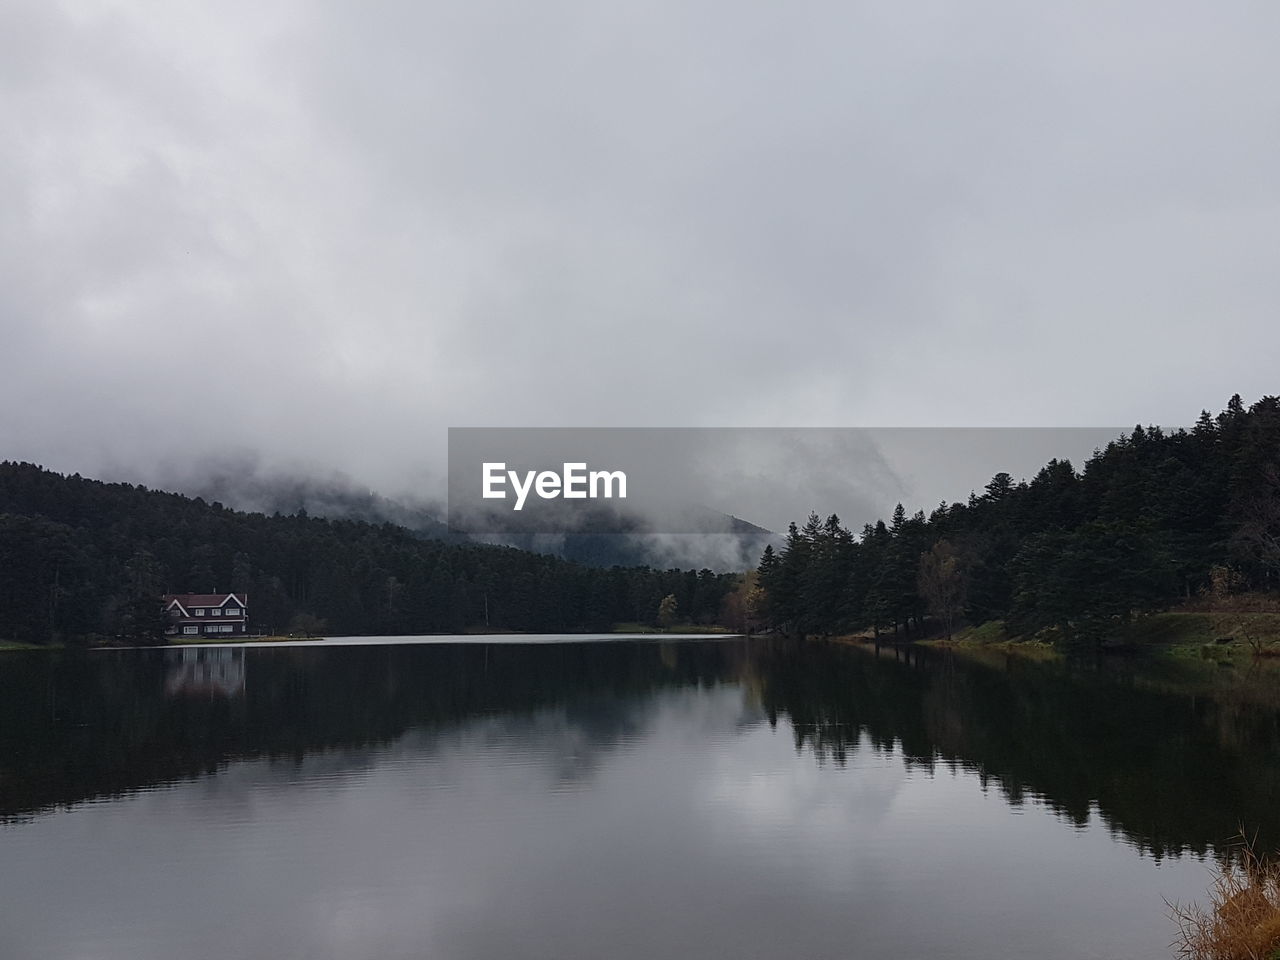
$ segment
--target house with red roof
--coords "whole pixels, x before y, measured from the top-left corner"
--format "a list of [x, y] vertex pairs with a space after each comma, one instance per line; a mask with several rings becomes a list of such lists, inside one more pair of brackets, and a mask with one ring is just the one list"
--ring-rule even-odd
[[229, 593], [225, 594], [203, 594], [167, 595], [163, 597], [164, 608], [169, 620], [165, 633], [189, 638], [206, 636], [216, 638], [247, 634], [247, 593]]

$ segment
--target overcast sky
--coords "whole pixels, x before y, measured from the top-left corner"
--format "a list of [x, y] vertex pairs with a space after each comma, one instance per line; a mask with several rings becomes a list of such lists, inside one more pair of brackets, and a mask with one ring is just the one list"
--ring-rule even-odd
[[146, 479], [162, 465], [239, 454], [342, 471], [394, 494], [437, 474], [448, 425], [1081, 425], [1188, 421], [1238, 391], [1249, 401], [1279, 389], [1280, 211], [1280, 4], [1259, 3], [732, 2], [728, 0], [210, 3], [8, 1], [0, 5], [0, 458], [34, 459], [59, 469]]

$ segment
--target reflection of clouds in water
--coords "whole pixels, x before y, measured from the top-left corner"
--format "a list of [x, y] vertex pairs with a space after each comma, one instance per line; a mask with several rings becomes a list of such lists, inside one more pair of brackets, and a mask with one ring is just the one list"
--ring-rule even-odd
[[760, 762], [763, 758], [736, 752], [714, 757], [704, 778], [704, 801], [719, 816], [730, 814], [763, 830], [784, 830], [790, 833], [817, 832], [826, 837], [831, 829], [845, 833], [856, 825], [859, 829], [874, 828], [884, 819], [905, 784], [900, 758], [861, 751], [852, 755], [849, 764], [837, 772], [843, 787], [834, 797], [830, 788], [831, 772], [815, 763], [796, 764], [787, 756], [777, 756], [766, 764]]
[[[989, 957], [993, 929], [1007, 956], [1077, 957], [1088, 952], [1133, 956], [1158, 919], [1135, 905], [1191, 892], [1193, 884], [1155, 889], [1153, 867], [1099, 831], [1076, 834], [1034, 807], [1015, 819], [996, 792], [984, 794], [974, 774], [908, 770], [898, 751], [852, 750], [847, 765], [818, 765], [808, 752], [797, 754], [786, 721], [773, 730], [747, 702], [740, 686], [664, 690], [644, 699], [476, 719], [452, 728], [418, 729], [385, 746], [307, 755], [300, 761], [235, 762], [219, 775], [107, 803], [87, 804], [0, 836], [28, 872], [0, 909], [22, 919], [22, 934], [57, 956], [93, 955], [143, 960], [204, 955], [215, 941], [224, 960], [275, 957], [475, 960], [532, 956], [577, 960], [729, 956], [747, 958], [864, 956], [953, 956], [968, 944]], [[40, 910], [56, 893], [78, 907], [73, 914]], [[1080, 916], [1103, 918], [1088, 945], [1081, 943]], [[565, 764], [582, 761], [590, 775], [565, 780]], [[21, 942], [0, 925], [0, 949]]]
[[462, 758], [482, 756], [499, 764], [517, 762], [538, 770], [552, 782], [566, 784], [587, 778], [598, 765], [602, 756], [643, 736], [651, 720], [652, 700], [600, 697], [576, 701], [570, 705], [524, 713], [506, 713], [475, 719], [455, 727], [423, 728], [410, 731], [396, 743], [396, 752], [406, 754], [429, 753], [440, 765]]

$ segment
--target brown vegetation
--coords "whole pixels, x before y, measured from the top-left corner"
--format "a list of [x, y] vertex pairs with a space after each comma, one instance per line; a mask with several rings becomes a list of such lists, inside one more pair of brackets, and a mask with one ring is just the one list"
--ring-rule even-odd
[[1210, 904], [1207, 909], [1199, 904], [1169, 904], [1171, 916], [1178, 926], [1178, 934], [1172, 945], [1180, 956], [1192, 960], [1280, 960], [1280, 862], [1260, 857], [1246, 842], [1238, 860], [1223, 862], [1210, 892]]

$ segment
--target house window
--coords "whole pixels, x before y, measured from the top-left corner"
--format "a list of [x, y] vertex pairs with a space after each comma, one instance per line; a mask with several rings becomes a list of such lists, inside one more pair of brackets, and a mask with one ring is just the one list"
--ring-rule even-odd
[[221, 624], [220, 627], [220, 631], [224, 633], [229, 633], [234, 631], [234, 624]]
[[219, 616], [222, 614], [222, 610], [219, 608], [212, 608], [209, 613], [213, 616]]
[[204, 608], [197, 608], [192, 611], [193, 616], [200, 617], [204, 616]]
[[218, 632], [220, 625], [208, 624], [205, 627], [205, 633], [213, 633]]
[[233, 607], [225, 608], [225, 614], [228, 616], [238, 616], [240, 612], [239, 608]]
[[183, 626], [183, 633], [186, 635], [193, 635], [198, 633], [198, 626]]

